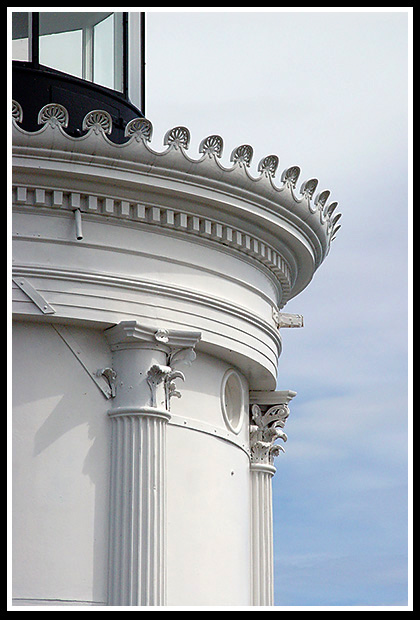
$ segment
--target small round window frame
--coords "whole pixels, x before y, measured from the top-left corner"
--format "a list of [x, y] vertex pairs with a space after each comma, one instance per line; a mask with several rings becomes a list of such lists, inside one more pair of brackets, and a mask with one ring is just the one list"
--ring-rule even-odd
[[240, 432], [243, 425], [244, 417], [244, 390], [242, 380], [238, 372], [233, 369], [228, 369], [223, 377], [221, 387], [221, 405], [223, 417], [226, 425], [229, 430], [236, 435]]

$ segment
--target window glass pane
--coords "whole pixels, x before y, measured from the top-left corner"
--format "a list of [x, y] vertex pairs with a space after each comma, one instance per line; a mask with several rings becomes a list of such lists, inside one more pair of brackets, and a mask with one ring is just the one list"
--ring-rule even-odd
[[82, 77], [83, 58], [82, 43], [82, 32], [81, 25], [75, 18], [77, 13], [51, 12], [40, 12], [39, 17], [39, 60], [40, 64], [53, 68], [78, 77]]
[[[39, 12], [39, 60], [40, 64], [96, 83], [105, 87], [123, 92], [123, 13], [89, 12], [51, 12]], [[29, 27], [28, 13], [13, 13], [13, 59], [30, 60], [28, 40]]]
[[122, 13], [112, 13], [104, 19], [93, 26], [93, 81], [98, 84], [121, 92], [123, 89], [122, 79], [123, 73], [123, 28]]
[[94, 26], [94, 31], [93, 48], [94, 52], [93, 81], [96, 83], [114, 90], [114, 17], [112, 13], [111, 15]]
[[12, 60], [29, 61], [28, 42], [28, 13], [18, 12], [12, 14]]
[[39, 41], [39, 52], [40, 64], [56, 69], [77, 77], [82, 77], [82, 30], [64, 32], [40, 36]]

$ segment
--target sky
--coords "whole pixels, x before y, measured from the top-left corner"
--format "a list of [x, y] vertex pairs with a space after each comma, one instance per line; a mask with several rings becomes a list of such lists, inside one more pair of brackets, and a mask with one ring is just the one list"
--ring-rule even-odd
[[199, 157], [198, 146], [203, 138], [214, 133], [221, 135], [226, 148], [220, 162], [228, 166], [230, 152], [242, 143], [250, 144], [255, 151], [250, 170], [257, 177], [257, 164], [265, 155], [276, 154], [280, 159], [277, 184], [282, 170], [296, 164], [302, 168], [300, 182], [316, 176], [319, 190], [330, 189], [330, 200], [338, 200], [342, 226], [327, 257], [306, 289], [287, 304], [283, 311], [304, 315], [305, 328], [282, 330], [283, 350], [279, 363], [278, 388], [297, 391], [286, 426], [286, 452], [276, 459], [277, 472], [273, 479], [275, 605], [283, 607], [347, 607], [403, 608], [411, 605], [411, 326], [411, 7], [330, 7], [324, 10], [291, 8], [147, 8], [146, 115], [154, 125], [152, 148], [163, 151], [163, 135], [173, 126], [184, 125], [191, 131], [190, 157]]

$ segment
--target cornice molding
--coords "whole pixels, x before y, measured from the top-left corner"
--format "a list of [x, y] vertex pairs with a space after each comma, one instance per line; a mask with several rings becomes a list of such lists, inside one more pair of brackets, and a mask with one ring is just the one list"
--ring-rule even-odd
[[123, 222], [131, 221], [166, 233], [170, 231], [189, 236], [206, 243], [211, 242], [240, 253], [256, 261], [269, 270], [275, 281], [280, 284], [282, 296], [281, 309], [291, 297], [295, 270], [284, 257], [269, 244], [258, 236], [249, 234], [243, 230], [226, 224], [217, 219], [199, 215], [193, 215], [184, 210], [167, 208], [163, 206], [152, 206], [113, 196], [108, 197], [95, 193], [85, 193], [19, 184], [13, 187], [13, 203], [16, 208], [34, 208], [40, 213], [46, 209], [53, 209], [61, 213], [77, 211], [81, 214], [116, 218]]
[[[277, 344], [279, 356], [281, 351], [281, 339], [276, 321], [273, 326], [257, 315], [243, 307], [212, 295], [206, 295], [188, 288], [168, 285], [158, 281], [118, 276], [118, 275], [76, 270], [53, 268], [49, 266], [38, 266], [19, 264], [13, 266], [12, 274], [14, 278], [24, 277], [33, 278], [40, 278], [44, 281], [50, 279], [56, 280], [80, 282], [91, 285], [105, 285], [110, 287], [161, 295], [178, 300], [187, 300], [202, 307], [204, 313], [209, 309], [215, 309], [226, 314], [231, 317], [238, 317], [266, 333]], [[248, 284], [247, 287], [250, 292], [255, 293], [255, 289]], [[266, 298], [267, 303], [272, 303], [270, 299]], [[273, 311], [277, 311], [273, 305]], [[242, 287], [246, 285], [241, 282]], [[257, 292], [262, 296], [262, 292]]]
[[[164, 152], [154, 151], [149, 144], [153, 130], [152, 123], [147, 119], [133, 119], [126, 127], [126, 143], [114, 144], [108, 136], [112, 120], [106, 112], [97, 109], [87, 114], [83, 122], [83, 135], [74, 138], [66, 133], [67, 112], [56, 104], [45, 105], [40, 116], [41, 128], [35, 132], [28, 132], [19, 127], [24, 112], [18, 102], [13, 102], [13, 142], [15, 155], [25, 166], [29, 157], [42, 158], [47, 162], [70, 162], [73, 166], [90, 164], [90, 174], [98, 175], [100, 169], [106, 168], [111, 176], [120, 171], [141, 173], [144, 191], [165, 193], [167, 180], [171, 182], [171, 193], [175, 189], [184, 200], [204, 204], [210, 200], [209, 191], [213, 191], [214, 211], [225, 221], [209, 220], [198, 212], [195, 216], [191, 212], [179, 213], [178, 220], [185, 231], [212, 239], [221, 235], [220, 242], [232, 247], [238, 246], [252, 255], [254, 247], [238, 242], [238, 234], [246, 232], [228, 224], [225, 215], [236, 209], [274, 240], [282, 228], [289, 233], [298, 234], [314, 253], [314, 272], [326, 256], [339, 228], [340, 214], [335, 214], [338, 202], [329, 202], [330, 190], [324, 190], [317, 194], [318, 180], [313, 177], [302, 184], [298, 193], [296, 188], [300, 174], [300, 166], [292, 166], [283, 171], [280, 177], [281, 184], [277, 186], [274, 180], [280, 162], [276, 155], [268, 155], [259, 161], [257, 177], [249, 171], [254, 149], [246, 143], [233, 149], [230, 159], [233, 166], [225, 167], [220, 161], [224, 146], [223, 139], [217, 135], [208, 136], [201, 141], [199, 149], [200, 157], [194, 160], [186, 154], [190, 143], [190, 133], [186, 127], [174, 127], [164, 134]], [[122, 197], [92, 196], [86, 212], [130, 218], [135, 207], [146, 215], [139, 218], [146, 222], [173, 226], [174, 210], [166, 209], [160, 216], [154, 206], [133, 205]], [[271, 243], [257, 238], [254, 246], [260, 245], [263, 251], [255, 254], [270, 263]], [[228, 207], [224, 214], [219, 211], [225, 202]], [[251, 212], [254, 207], [260, 210], [258, 217]], [[284, 244], [287, 259], [288, 240]], [[263, 255], [267, 247], [268, 257]]]

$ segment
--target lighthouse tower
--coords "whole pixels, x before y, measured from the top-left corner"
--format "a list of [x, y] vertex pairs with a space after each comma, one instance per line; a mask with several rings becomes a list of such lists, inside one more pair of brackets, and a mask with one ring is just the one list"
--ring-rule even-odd
[[225, 144], [220, 135], [203, 136], [197, 156], [189, 153], [190, 133], [184, 125], [167, 129], [160, 151], [152, 149], [153, 111], [144, 116], [144, 16], [139, 13], [40, 13], [13, 13], [13, 295], [13, 596], [15, 605], [136, 606], [272, 606], [273, 586], [271, 482], [276, 458], [286, 439], [284, 430], [295, 391], [276, 390], [282, 328], [302, 327], [302, 316], [283, 312], [288, 301], [304, 290], [327, 255], [339, 225], [329, 190], [319, 191], [316, 178], [301, 182], [298, 165], [279, 173], [277, 155], [266, 155], [251, 174], [252, 146], [244, 144], [231, 148], [230, 166], [220, 163]]

